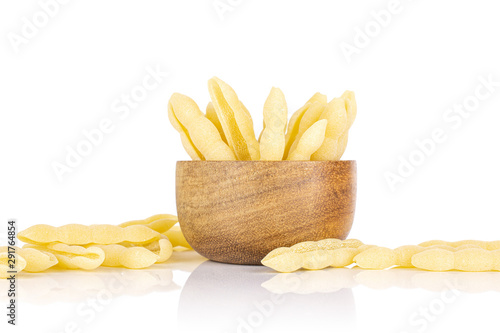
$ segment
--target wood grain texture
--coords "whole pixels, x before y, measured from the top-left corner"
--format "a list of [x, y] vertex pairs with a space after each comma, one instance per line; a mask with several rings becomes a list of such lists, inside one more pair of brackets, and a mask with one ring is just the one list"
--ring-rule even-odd
[[199, 253], [209, 259], [225, 263], [244, 264], [260, 264], [261, 259], [270, 251], [281, 246], [290, 246], [303, 241], [315, 241], [327, 238], [345, 239], [350, 231], [354, 217], [356, 198], [356, 161], [178, 161], [176, 172], [176, 194], [177, 210], [180, 226], [189, 244]]

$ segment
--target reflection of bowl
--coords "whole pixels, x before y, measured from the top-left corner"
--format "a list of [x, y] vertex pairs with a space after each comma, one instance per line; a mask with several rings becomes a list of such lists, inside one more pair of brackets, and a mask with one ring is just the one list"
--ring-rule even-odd
[[[230, 265], [207, 261], [196, 268], [185, 283], [180, 296], [178, 308], [178, 316], [179, 332], [202, 332], [206, 333], [217, 332], [307, 332], [312, 331], [353, 332], [356, 324], [356, 309], [353, 293], [350, 288], [340, 290], [333, 292], [322, 292], [303, 295], [290, 293], [284, 294], [279, 294], [268, 291], [261, 285], [277, 274], [271, 273], [267, 267]], [[287, 274], [282, 274], [290, 277], [286, 282], [288, 286], [293, 285], [300, 289], [301, 285], [309, 283], [298, 276]], [[310, 271], [314, 275], [323, 271]]]
[[189, 244], [200, 254], [214, 261], [239, 264], [258, 264], [265, 255], [277, 247], [288, 246], [304, 241], [314, 241], [327, 238], [345, 239], [350, 231], [354, 217], [356, 194], [356, 161], [184, 161], [177, 162], [176, 187], [177, 211], [181, 228]]

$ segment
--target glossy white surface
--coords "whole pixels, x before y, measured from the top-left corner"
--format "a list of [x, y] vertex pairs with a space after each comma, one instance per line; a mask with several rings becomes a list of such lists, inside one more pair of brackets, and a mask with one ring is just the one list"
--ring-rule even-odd
[[194, 252], [176, 252], [170, 262], [139, 271], [111, 268], [101, 268], [92, 272], [51, 270], [44, 274], [24, 274], [18, 281], [20, 310], [18, 330], [24, 332], [71, 332], [75, 329], [85, 332], [131, 331], [135, 330], [185, 332], [302, 332], [311, 330], [321, 332], [441, 332], [444, 326], [448, 329], [485, 329], [496, 324], [496, 306], [486, 306], [495, 304], [500, 296], [500, 272], [475, 273], [451, 272], [440, 273], [406, 269], [395, 269], [380, 271], [362, 270], [358, 268], [315, 271], [300, 271], [289, 274], [278, 274], [265, 267], [229, 265], [207, 261]]

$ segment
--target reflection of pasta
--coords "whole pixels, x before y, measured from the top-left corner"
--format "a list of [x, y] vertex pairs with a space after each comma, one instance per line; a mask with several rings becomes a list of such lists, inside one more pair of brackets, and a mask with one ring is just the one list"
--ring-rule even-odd
[[289, 248], [284, 247], [278, 248], [272, 251], [262, 260], [262, 264], [275, 270], [281, 272], [292, 272], [301, 268], [310, 269], [322, 269], [329, 266], [338, 267], [343, 267], [352, 264], [353, 257], [359, 252], [358, 248], [363, 245], [359, 240], [349, 240], [343, 241], [336, 239], [326, 239], [316, 242], [304, 242], [296, 244]]
[[[30, 303], [44, 306], [54, 302], [84, 302], [99, 293], [107, 290], [115, 297], [126, 295], [140, 296], [154, 292], [167, 293], [179, 289], [179, 286], [174, 283], [172, 270], [165, 267], [153, 266], [145, 270], [133, 270], [124, 268], [106, 269], [94, 271], [82, 271], [78, 270], [64, 271], [49, 271], [32, 278], [22, 279], [17, 288], [19, 301], [23, 304]], [[7, 293], [0, 293], [0, 302], [8, 301]], [[1, 283], [6, 281], [0, 281], [0, 288], [4, 289]]]
[[370, 270], [364, 270], [356, 268], [340, 268], [320, 271], [305, 271], [286, 274], [277, 274], [263, 283], [262, 287], [271, 292], [278, 294], [292, 293], [299, 294], [304, 294], [334, 292], [344, 288], [353, 288], [360, 285], [373, 289], [381, 290], [395, 287], [407, 289], [414, 289], [418, 288], [436, 292], [447, 290], [456, 290], [473, 293], [489, 291], [495, 291], [500, 292], [500, 275], [496, 272], [430, 272], [412, 269]]

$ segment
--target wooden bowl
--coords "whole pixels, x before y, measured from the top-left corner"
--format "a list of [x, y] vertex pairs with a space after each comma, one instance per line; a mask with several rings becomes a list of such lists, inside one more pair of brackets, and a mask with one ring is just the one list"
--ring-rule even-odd
[[356, 161], [178, 161], [176, 169], [176, 194], [177, 210], [180, 226], [189, 244], [199, 253], [205, 257], [214, 261], [237, 264], [259, 264], [265, 255], [277, 247], [290, 246], [303, 241], [313, 241], [329, 238], [345, 239], [350, 231], [354, 217], [356, 197]]

